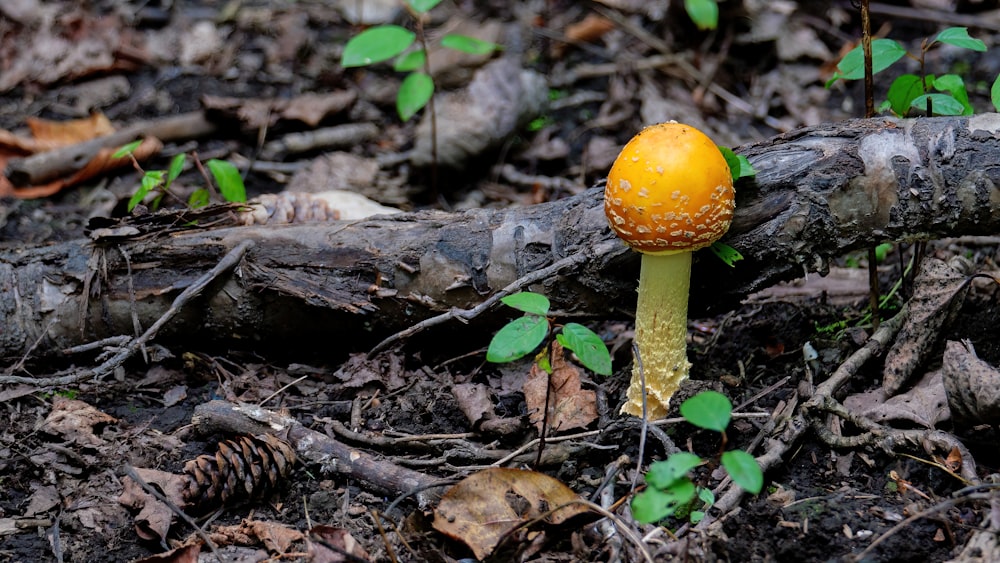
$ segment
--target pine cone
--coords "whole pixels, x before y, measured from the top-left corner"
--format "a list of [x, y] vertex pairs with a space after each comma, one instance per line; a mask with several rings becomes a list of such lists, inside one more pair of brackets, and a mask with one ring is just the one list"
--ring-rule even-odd
[[190, 478], [184, 493], [184, 499], [193, 507], [204, 512], [218, 506], [263, 498], [273, 492], [279, 484], [280, 480], [288, 476], [296, 460], [294, 451], [288, 443], [272, 435], [264, 434], [257, 436], [246, 435], [219, 443], [217, 452], [213, 455], [202, 455], [186, 463], [183, 471]]

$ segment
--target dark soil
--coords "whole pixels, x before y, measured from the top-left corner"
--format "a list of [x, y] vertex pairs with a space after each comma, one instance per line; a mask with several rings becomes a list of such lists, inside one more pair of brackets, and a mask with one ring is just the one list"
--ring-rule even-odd
[[[306, 358], [263, 357], [251, 348], [180, 339], [150, 346], [148, 362], [134, 357], [115, 376], [69, 388], [43, 389], [0, 402], [0, 562], [143, 560], [196, 536], [188, 524], [176, 522], [165, 539], [143, 539], [136, 527], [137, 515], [119, 503], [127, 466], [181, 474], [187, 461], [213, 452], [228, 435], [200, 435], [191, 423], [195, 408], [215, 399], [258, 403], [391, 463], [445, 479], [461, 479], [537, 437], [521, 388], [529, 363], [486, 364], [483, 352], [496, 327], [472, 324], [423, 336], [369, 361], [365, 349], [345, 349], [334, 342]], [[740, 40], [766, 12], [724, 1], [720, 31], [695, 30], [675, 1], [662, 20], [622, 11], [627, 21], [660, 38], [757, 113], [741, 111], [678, 70], [637, 72], [629, 65], [656, 52], [621, 28], [573, 47], [555, 38], [602, 3], [540, 2], [444, 2], [427, 25], [434, 28], [453, 16], [480, 23], [499, 22], [514, 29], [522, 64], [549, 77], [552, 99], [596, 91], [595, 99], [553, 110], [483, 154], [465, 170], [440, 170], [440, 186], [430, 187], [431, 170], [412, 168], [402, 159], [382, 170], [405, 181], [405, 202], [386, 192], [383, 202], [413, 209], [519, 205], [567, 196], [566, 188], [519, 184], [498, 178], [494, 165], [508, 161], [524, 173], [586, 187], [604, 178], [607, 163], [586, 163], [620, 147], [643, 123], [642, 104], [674, 103], [676, 118], [696, 120], [731, 147], [813, 122], [838, 120], [857, 114], [857, 85], [824, 91], [822, 75], [802, 76], [834, 61], [807, 55], [781, 59], [774, 38], [754, 42]], [[67, 0], [53, 3], [86, 34], [104, 23], [140, 34], [163, 33], [178, 37], [196, 21], [211, 22], [222, 40], [216, 51], [186, 65], [149, 55], [149, 63], [45, 80], [28, 78], [0, 95], [0, 127], [15, 131], [27, 117], [75, 118], [70, 93], [98, 78], [123, 75], [129, 83], [127, 94], [93, 106], [120, 124], [201, 109], [203, 95], [289, 99], [307, 92], [346, 90], [360, 94], [354, 109], [327, 117], [322, 126], [379, 118], [379, 137], [345, 150], [363, 158], [394, 156], [412, 149], [416, 123], [400, 123], [391, 102], [401, 75], [384, 67], [348, 72], [337, 63], [344, 42], [360, 30], [325, 3], [243, 3], [235, 19], [219, 20], [221, 7], [209, 2], [151, 2], [138, 6]], [[874, 443], [835, 448], [809, 430], [768, 474], [761, 495], [745, 495], [733, 511], [709, 510], [716, 525], [694, 530], [681, 519], [668, 519], [661, 530], [633, 523], [624, 503], [613, 510], [640, 535], [657, 561], [843, 561], [888, 533], [866, 561], [943, 561], [957, 557], [990, 508], [985, 501], [962, 503], [894, 527], [965, 487], [927, 452]], [[724, 392], [743, 415], [730, 426], [727, 448], [748, 448], [761, 456], [769, 439], [768, 415], [801, 395], [805, 380], [823, 381], [863, 344], [874, 328], [864, 320], [868, 288], [862, 282], [850, 295], [832, 297], [820, 286], [794, 297], [759, 294], [724, 316], [690, 321], [692, 381], [686, 395], [708, 387]], [[431, 528], [434, 507], [372, 487], [320, 463], [299, 463], [281, 481], [274, 495], [226, 505], [204, 529], [257, 520], [304, 532], [319, 524], [347, 530], [374, 561], [457, 561], [473, 557], [469, 548]], [[618, 413], [631, 369], [631, 320], [610, 303], [607, 318], [585, 320], [613, 349], [614, 376], [584, 378], [584, 388], [597, 391], [598, 419], [585, 428], [556, 434], [545, 447], [546, 464], [534, 465], [535, 450], [505, 466], [538, 469], [595, 503], [606, 486], [623, 500], [634, 475], [675, 447], [709, 457], [718, 452], [720, 438], [679, 421], [648, 435], [642, 467], [636, 467], [642, 427]], [[0, 199], [0, 243], [6, 250], [82, 237], [91, 216], [121, 216], [139, 181], [135, 171], [123, 171], [37, 200]], [[553, 526], [536, 526], [503, 542], [490, 561], [642, 561], [634, 545], [606, 534], [594, 515]], [[970, 339], [982, 360], [1000, 365], [997, 291], [987, 283], [974, 284], [921, 372], [938, 368], [945, 340]], [[860, 32], [853, 8], [801, 1], [785, 24], [809, 30], [834, 54]], [[168, 147], [149, 167], [166, 167], [170, 155], [195, 149], [201, 159], [256, 155], [258, 130], [234, 120], [209, 138]], [[332, 561], [296, 542], [282, 552], [251, 533], [243, 540], [213, 535], [225, 561]], [[975, 457], [980, 477], [997, 472], [996, 431], [987, 424], [957, 426], [943, 420], [938, 429], [956, 434]], [[100, 358], [96, 355], [30, 355], [4, 359], [5, 374], [45, 377]], [[471, 423], [452, 391], [466, 382], [489, 386], [494, 418], [513, 420], [499, 432]], [[979, 271], [994, 272], [1000, 252], [996, 241], [930, 241], [927, 254], [944, 259], [965, 254]], [[874, 26], [892, 22], [891, 36], [914, 42], [939, 28], [925, 19], [878, 17]], [[883, 355], [859, 370], [836, 398], [880, 388], [883, 367]], [[281, 191], [290, 173], [254, 171], [246, 178], [250, 196]], [[913, 249], [899, 246], [879, 269], [883, 294], [896, 283]], [[554, 85], [555, 78], [584, 65], [617, 62], [621, 71]], [[25, 39], [33, 24], [0, 17], [0, 46]], [[1000, 67], [997, 57], [977, 54], [969, 83], [992, 78], [974, 73]], [[718, 487], [723, 476], [704, 467], [693, 476], [700, 485]], [[944, 49], [930, 62], [947, 67], [966, 62]], [[266, 132], [269, 140], [304, 125], [282, 123]], [[78, 418], [71, 424], [52, 425], [58, 408]], [[323, 150], [285, 158], [304, 167]], [[659, 102], [639, 88], [643, 79], [659, 88]], [[0, 58], [7, 65], [31, 54], [21, 50]], [[179, 182], [195, 186], [201, 177], [192, 169]], [[882, 315], [890, 317], [902, 303], [897, 296]], [[598, 431], [566, 442], [557, 435]], [[818, 352], [816, 360], [803, 361], [804, 346]], [[858, 430], [845, 421], [839, 429], [849, 436]], [[838, 269], [857, 264], [856, 257], [845, 257]], [[987, 30], [972, 33], [993, 45]]]

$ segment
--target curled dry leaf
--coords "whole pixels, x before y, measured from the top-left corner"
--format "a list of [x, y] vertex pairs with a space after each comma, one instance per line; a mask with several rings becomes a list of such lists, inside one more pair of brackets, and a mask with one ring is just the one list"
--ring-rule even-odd
[[135, 563], [197, 563], [199, 559], [201, 544], [189, 544], [172, 550], [136, 560]]
[[[119, 504], [139, 511], [134, 520], [134, 527], [137, 535], [144, 540], [161, 542], [165, 540], [173, 521], [174, 515], [170, 507], [147, 492], [129, 476], [123, 478], [123, 492], [118, 499]], [[136, 468], [136, 474], [145, 482], [156, 487], [177, 506], [183, 508], [185, 503], [183, 490], [187, 485], [187, 477], [159, 470]]]
[[947, 341], [945, 349], [942, 368], [944, 384], [951, 413], [957, 423], [971, 425], [984, 423], [994, 425], [1000, 424], [1000, 371], [978, 358], [971, 343], [966, 340], [961, 342]]
[[250, 546], [262, 544], [271, 553], [283, 554], [288, 552], [294, 543], [303, 539], [304, 535], [299, 531], [277, 522], [271, 522], [259, 520], [243, 519], [239, 524], [230, 526], [220, 526], [214, 529], [210, 538], [217, 546], [236, 545], [245, 545]]
[[532, 471], [502, 468], [490, 468], [471, 475], [447, 491], [434, 512], [433, 527], [448, 536], [464, 543], [471, 548], [477, 559], [483, 559], [491, 553], [503, 537], [516, 527], [530, 520], [541, 517], [546, 524], [558, 525], [573, 517], [588, 512], [587, 508], [579, 504], [568, 504], [580, 498], [574, 492], [561, 482], [544, 474]]
[[354, 562], [371, 560], [367, 552], [347, 530], [326, 525], [317, 525], [310, 529], [307, 537], [309, 554], [313, 563], [339, 563], [349, 561]]
[[[540, 115], [548, 101], [548, 89], [545, 78], [537, 72], [521, 68], [513, 58], [505, 57], [491, 62], [477, 71], [471, 83], [462, 91], [445, 93], [435, 100], [437, 131], [437, 163], [445, 167], [461, 169], [468, 160], [501, 143], [518, 128]], [[418, 167], [430, 166], [432, 160], [432, 136], [430, 112], [426, 111], [417, 129], [414, 149], [411, 154], [411, 162]]]
[[529, 375], [524, 385], [525, 401], [529, 411], [530, 420], [541, 431], [543, 427], [544, 417], [548, 416], [548, 428], [550, 432], [586, 427], [598, 417], [596, 405], [596, 392], [581, 388], [580, 370], [566, 360], [564, 350], [558, 342], [554, 342], [552, 346], [551, 362], [552, 374], [547, 373], [533, 364]]
[[103, 445], [105, 441], [96, 434], [106, 425], [117, 422], [116, 419], [82, 401], [56, 396], [53, 400], [53, 406], [52, 410], [41, 426], [40, 431], [59, 436], [71, 443], [81, 446], [90, 446], [94, 447]]
[[927, 360], [943, 328], [952, 320], [960, 306], [967, 288], [969, 278], [966, 263], [961, 261], [946, 262], [929, 257], [921, 267], [921, 271], [914, 281], [914, 293], [908, 304], [909, 314], [886, 358], [883, 385], [886, 396], [893, 396], [905, 385], [915, 370]]

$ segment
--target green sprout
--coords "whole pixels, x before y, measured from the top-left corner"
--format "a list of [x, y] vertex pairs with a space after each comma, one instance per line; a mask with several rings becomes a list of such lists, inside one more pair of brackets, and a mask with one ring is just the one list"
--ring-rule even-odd
[[717, 0], [685, 0], [684, 3], [685, 10], [690, 18], [700, 30], [706, 30], [717, 29], [719, 12]]
[[[742, 155], [738, 155], [728, 147], [718, 146], [719, 149], [726, 161], [731, 173], [734, 183], [742, 178], [749, 178], [756, 175], [756, 171], [746, 157]], [[735, 263], [744, 258], [740, 252], [730, 246], [720, 242], [714, 242], [709, 248], [718, 258], [731, 267], [735, 267]]]
[[[397, 25], [380, 25], [372, 27], [351, 38], [345, 46], [341, 59], [341, 65], [345, 68], [368, 66], [394, 59], [393, 70], [410, 73], [404, 78], [397, 93], [396, 104], [398, 115], [402, 121], [406, 122], [430, 102], [435, 89], [427, 57], [427, 43], [423, 32], [421, 16], [439, 4], [441, 0], [407, 0], [405, 4], [416, 22], [417, 33]], [[446, 48], [471, 54], [487, 54], [501, 48], [499, 45], [468, 36], [448, 33], [441, 38], [440, 45]], [[411, 49], [417, 41], [421, 44], [419, 48]]]
[[[951, 27], [943, 30], [932, 38], [922, 40], [918, 55], [911, 53], [898, 41], [882, 38], [872, 40], [872, 73], [876, 74], [888, 68], [905, 56], [919, 62], [920, 75], [908, 73], [901, 75], [894, 80], [887, 91], [887, 98], [879, 107], [879, 111], [890, 111], [896, 116], [905, 117], [911, 109], [924, 110], [929, 115], [970, 115], [974, 113], [964, 81], [958, 74], [947, 74], [936, 76], [925, 72], [925, 56], [931, 49], [945, 44], [978, 52], [985, 52], [987, 48], [984, 42], [969, 35], [966, 27]], [[864, 79], [864, 55], [862, 47], [858, 46], [845, 55], [837, 66], [837, 70], [826, 84], [828, 88], [839, 79], [850, 80]], [[991, 86], [991, 101], [995, 108], [1000, 112], [1000, 74]]]
[[[532, 353], [544, 342], [552, 329], [552, 324], [547, 317], [550, 307], [550, 302], [545, 296], [531, 292], [520, 292], [500, 299], [505, 304], [526, 314], [509, 322], [495, 334], [488, 347], [486, 360], [495, 363], [503, 363], [515, 361]], [[610, 354], [607, 347], [598, 335], [588, 328], [580, 324], [572, 322], [557, 326], [560, 332], [555, 335], [555, 340], [565, 348], [573, 352], [583, 366], [600, 375], [611, 375], [612, 366]]]
[[[635, 496], [630, 506], [636, 522], [653, 523], [684, 512], [693, 523], [704, 518], [705, 510], [714, 503], [714, 494], [706, 488], [695, 483], [690, 476], [691, 470], [710, 461], [690, 452], [677, 452], [665, 460], [652, 463], [645, 476], [647, 488]], [[718, 432], [723, 436], [718, 460], [734, 482], [748, 492], [758, 494], [763, 486], [763, 473], [753, 455], [741, 450], [724, 451], [727, 441], [726, 430], [731, 419], [732, 405], [726, 395], [713, 391], [704, 391], [684, 401], [680, 407], [680, 413], [689, 423], [704, 429]], [[702, 501], [703, 506], [698, 509], [692, 508], [696, 498]]]
[[[150, 207], [154, 210], [158, 209], [164, 196], [170, 193], [170, 187], [183, 170], [187, 156], [183, 153], [177, 154], [172, 158], [167, 170], [143, 170], [133, 154], [143, 141], [137, 140], [121, 147], [113, 154], [113, 158], [130, 157], [134, 167], [141, 175], [140, 186], [129, 200], [127, 209], [130, 213], [151, 193], [156, 193]], [[205, 163], [225, 201], [242, 203], [247, 201], [245, 186], [237, 167], [228, 161], [212, 159]], [[188, 199], [188, 205], [191, 209], [206, 206], [210, 201], [210, 191], [204, 187], [194, 191]]]

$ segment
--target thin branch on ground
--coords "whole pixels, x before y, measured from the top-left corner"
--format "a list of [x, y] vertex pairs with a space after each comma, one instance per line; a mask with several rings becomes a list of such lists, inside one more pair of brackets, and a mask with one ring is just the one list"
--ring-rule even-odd
[[199, 537], [212, 552], [218, 561], [222, 563], [223, 559], [216, 547], [207, 534], [197, 523], [166, 496], [144, 480], [131, 465], [126, 464], [124, 468], [124, 473], [137, 484], [146, 492], [168, 507], [176, 516], [192, 527], [195, 532]]

